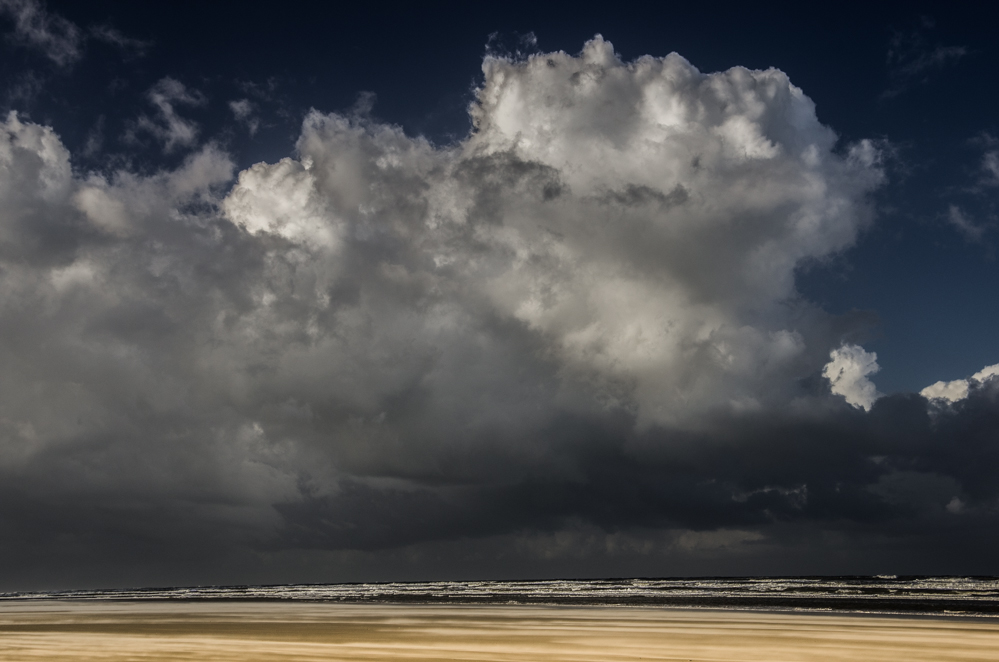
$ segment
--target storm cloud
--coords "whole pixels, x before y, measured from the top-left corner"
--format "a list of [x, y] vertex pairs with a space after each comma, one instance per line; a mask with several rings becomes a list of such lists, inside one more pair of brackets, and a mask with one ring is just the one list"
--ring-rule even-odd
[[[309, 113], [292, 156], [238, 171], [222, 146], [203, 142], [182, 109], [203, 99], [168, 78], [148, 93], [161, 115], [138, 126], [174, 150], [187, 150], [179, 167], [159, 172], [79, 171], [55, 130], [9, 115], [0, 132], [0, 560], [24, 569], [11, 588], [59, 580], [64, 584], [257, 580], [344, 579], [440, 576], [457, 566], [464, 575], [551, 572], [551, 562], [589, 574], [694, 572], [706, 553], [725, 572], [762, 572], [776, 549], [796, 571], [865, 571], [903, 549], [907, 569], [939, 572], [979, 568], [985, 553], [963, 544], [997, 518], [999, 381], [984, 372], [964, 384], [963, 399], [931, 392], [879, 396], [867, 377], [878, 369], [873, 356], [856, 345], [871, 324], [870, 315], [831, 316], [797, 293], [796, 272], [849, 248], [874, 217], [870, 196], [885, 180], [874, 142], [844, 144], [816, 118], [814, 103], [780, 71], [737, 68], [705, 75], [677, 54], [624, 62], [599, 35], [577, 55], [543, 53], [524, 58], [486, 57], [467, 139], [441, 147], [363, 114]], [[943, 536], [965, 551], [956, 558]]]

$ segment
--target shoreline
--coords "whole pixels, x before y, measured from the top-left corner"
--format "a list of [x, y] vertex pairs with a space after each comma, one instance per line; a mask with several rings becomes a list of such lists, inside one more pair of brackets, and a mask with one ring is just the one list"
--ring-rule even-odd
[[269, 597], [171, 597], [129, 598], [107, 597], [67, 598], [47, 597], [0, 597], [0, 615], [5, 605], [62, 603], [84, 605], [117, 604], [175, 604], [179, 605], [210, 604], [216, 605], [235, 604], [275, 604], [329, 605], [414, 608], [487, 608], [496, 607], [552, 609], [618, 609], [776, 614], [824, 615], [924, 619], [979, 619], [989, 621], [999, 621], [999, 609], [990, 611], [939, 611], [875, 609], [849, 609], [830, 607], [803, 607], [772, 605], [706, 604], [683, 604], [608, 602], [563, 602], [492, 600], [427, 600], [319, 599]]

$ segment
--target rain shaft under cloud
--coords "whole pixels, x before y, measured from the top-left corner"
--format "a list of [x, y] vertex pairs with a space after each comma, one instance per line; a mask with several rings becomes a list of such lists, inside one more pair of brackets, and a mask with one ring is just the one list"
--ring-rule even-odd
[[[462, 573], [536, 572], [540, 563], [575, 555], [582, 573], [619, 574], [617, 557], [650, 574], [673, 574], [708, 548], [728, 571], [752, 572], [771, 549], [796, 550], [801, 561], [831, 535], [844, 552], [841, 569], [861, 567], [845, 550], [856, 543], [883, 550], [940, 529], [995, 520], [996, 486], [995, 380], [975, 381], [966, 400], [930, 410], [919, 395], [877, 397], [869, 381], [830, 389], [831, 357], [865, 354], [855, 343], [870, 321], [863, 315], [834, 318], [799, 297], [795, 270], [849, 247], [873, 216], [867, 197], [884, 179], [873, 143], [836, 146], [836, 135], [817, 120], [813, 103], [778, 70], [701, 73], [679, 55], [624, 62], [597, 36], [576, 56], [552, 52], [520, 60], [486, 57], [470, 137], [443, 148], [363, 115], [308, 114], [294, 156], [236, 172], [226, 151], [211, 142], [192, 148], [180, 168], [153, 174], [75, 171], [56, 131], [10, 115], [0, 134], [0, 410], [1, 558], [25, 566], [25, 583], [54, 563], [68, 564], [64, 582], [289, 579], [320, 566], [330, 579], [445, 573], [456, 558], [475, 559]], [[198, 127], [168, 103], [172, 125], [189, 127], [184, 140], [162, 136], [169, 150], [196, 144]], [[926, 542], [911, 562], [932, 562], [940, 550]]]

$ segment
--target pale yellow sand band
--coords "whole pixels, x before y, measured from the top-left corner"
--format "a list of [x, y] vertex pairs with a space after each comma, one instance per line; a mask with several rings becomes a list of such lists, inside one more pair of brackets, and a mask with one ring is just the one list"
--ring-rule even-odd
[[912, 661], [999, 660], [999, 619], [941, 619], [664, 609], [489, 606], [384, 606], [288, 603], [13, 603], [0, 603], [0, 660], [86, 660], [313, 661], [452, 660], [475, 661], [528, 660], [598, 662], [661, 660], [801, 662], [835, 660], [908, 662]]

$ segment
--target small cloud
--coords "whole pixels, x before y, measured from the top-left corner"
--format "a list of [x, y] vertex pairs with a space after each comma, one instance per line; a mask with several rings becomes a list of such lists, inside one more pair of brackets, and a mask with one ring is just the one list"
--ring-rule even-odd
[[983, 157], [981, 167], [985, 174], [986, 178], [986, 182], [990, 185], [995, 186], [999, 185], [999, 150], [990, 150], [985, 153]]
[[251, 136], [255, 135], [260, 125], [259, 119], [256, 115], [256, 107], [254, 103], [249, 100], [245, 99], [234, 100], [229, 102], [229, 106], [235, 117], [238, 121], [246, 126]]
[[880, 369], [877, 363], [877, 355], [873, 352], [867, 352], [857, 345], [845, 345], [831, 352], [829, 362], [824, 366], [822, 375], [830, 381], [832, 392], [845, 398], [848, 403], [856, 407], [869, 411], [875, 401], [880, 395], [868, 376], [877, 373]]
[[276, 78], [270, 77], [263, 84], [247, 80], [237, 81], [236, 85], [243, 93], [250, 97], [253, 97], [261, 101], [267, 101], [272, 99], [273, 95], [277, 90], [279, 84]]
[[969, 390], [969, 381], [962, 379], [947, 382], [939, 381], [921, 390], [920, 395], [929, 400], [939, 400], [951, 403], [962, 400], [967, 397]]
[[981, 241], [985, 231], [985, 227], [972, 222], [958, 206], [954, 205], [950, 205], [947, 217], [948, 222], [960, 231], [968, 241], [977, 242]]
[[969, 53], [964, 46], [929, 46], [926, 42], [925, 33], [934, 27], [931, 21], [924, 19], [920, 28], [909, 32], [896, 32], [890, 40], [887, 58], [889, 81], [889, 87], [882, 95], [883, 100], [892, 98], [915, 86], [928, 82], [932, 74], [956, 62]]
[[12, 105], [17, 102], [29, 107], [44, 87], [44, 78], [33, 71], [26, 71], [17, 76], [9, 86], [6, 92], [6, 101], [8, 105]]
[[200, 129], [196, 122], [181, 117], [176, 110], [176, 105], [199, 106], [207, 102], [205, 98], [198, 90], [190, 90], [181, 82], [167, 76], [155, 84], [147, 94], [148, 101], [157, 108], [157, 115], [154, 119], [144, 115], [139, 117], [129, 136], [134, 139], [136, 131], [147, 132], [163, 142], [165, 152], [170, 152], [179, 147], [188, 147], [195, 144]]
[[361, 91], [358, 95], [357, 99], [350, 111], [351, 116], [358, 118], [369, 118], [376, 102], [377, 96], [374, 92], [368, 91]]
[[[999, 184], [999, 138], [987, 131], [983, 131], [968, 140], [967, 144], [979, 154], [978, 161], [972, 168], [971, 176], [972, 181], [964, 188], [964, 192], [982, 198], [992, 199]], [[988, 215], [994, 219], [994, 214]]]
[[56, 14], [48, 12], [43, 3], [36, 0], [0, 0], [0, 15], [6, 15], [15, 22], [14, 39], [25, 45], [40, 50], [57, 65], [65, 67], [75, 63], [82, 55], [83, 36], [80, 29], [75, 24]]
[[89, 36], [96, 40], [118, 48], [137, 57], [141, 57], [145, 55], [151, 46], [151, 42], [128, 37], [115, 28], [106, 24], [102, 25], [92, 26], [89, 30]]
[[104, 142], [104, 133], [105, 117], [101, 114], [93, 127], [88, 132], [82, 152], [85, 157], [92, 158], [99, 154], [103, 148]]

